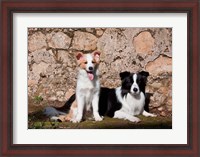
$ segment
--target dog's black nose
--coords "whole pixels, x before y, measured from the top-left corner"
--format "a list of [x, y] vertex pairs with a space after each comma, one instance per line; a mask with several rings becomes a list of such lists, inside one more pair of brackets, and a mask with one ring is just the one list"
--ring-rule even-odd
[[89, 67], [89, 71], [90, 69], [92, 72], [93, 68], [94, 67]]
[[136, 92], [139, 90], [137, 88], [133, 88], [133, 91]]

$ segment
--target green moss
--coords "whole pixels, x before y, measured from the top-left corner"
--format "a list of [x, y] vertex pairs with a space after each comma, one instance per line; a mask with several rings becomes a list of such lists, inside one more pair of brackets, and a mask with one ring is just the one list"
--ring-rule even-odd
[[43, 124], [42, 126], [42, 122], [35, 122], [34, 124], [34, 128], [37, 129], [38, 129], [42, 128]]
[[34, 99], [35, 103], [39, 103], [44, 100], [43, 99], [41, 96], [35, 96]]

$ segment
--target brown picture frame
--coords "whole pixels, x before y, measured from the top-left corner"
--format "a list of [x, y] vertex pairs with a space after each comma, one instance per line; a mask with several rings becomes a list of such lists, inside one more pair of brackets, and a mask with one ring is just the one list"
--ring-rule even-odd
[[[200, 130], [199, 97], [199, 85], [198, 80], [200, 72], [199, 69], [199, 29], [198, 31], [200, 15], [199, 14], [199, 7], [200, 5], [198, 0], [116, 0], [59, 0], [55, 1], [51, 0], [6, 0], [1, 2], [1, 23], [0, 27], [1, 31], [0, 72], [1, 75], [0, 80], [0, 117], [1, 121], [0, 132], [0, 141], [1, 146], [0, 153], [1, 156], [76, 156], [123, 156], [150, 157], [159, 156], [167, 157], [171, 156], [182, 157], [200, 157], [200, 138], [199, 134]], [[56, 13], [58, 12], [63, 12], [68, 13], [75, 12], [92, 13], [96, 12], [105, 13], [152, 13], [187, 13], [188, 19], [188, 38], [187, 36], [188, 44], [188, 50], [187, 54], [188, 60], [187, 70], [188, 70], [187, 94], [188, 100], [187, 104], [188, 108], [188, 138], [188, 144], [178, 144], [180, 145], [172, 144], [157, 145], [149, 144], [128, 144], [124, 145], [120, 144], [105, 145], [95, 144], [81, 144], [54, 145], [52, 144], [48, 145], [34, 144], [13, 144], [12, 140], [13, 136], [13, 80], [14, 82], [13, 73], [13, 44], [13, 30], [12, 21], [13, 13]]]

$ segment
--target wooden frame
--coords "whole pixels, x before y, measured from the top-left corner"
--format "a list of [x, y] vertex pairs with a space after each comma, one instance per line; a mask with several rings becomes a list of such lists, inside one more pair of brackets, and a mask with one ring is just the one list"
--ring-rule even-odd
[[[31, 0], [27, 1], [23, 0], [10, 0], [1, 2], [1, 32], [0, 75], [1, 73], [0, 82], [1, 91], [0, 98], [1, 109], [0, 110], [1, 124], [0, 128], [1, 150], [1, 156], [20, 156], [24, 155], [41, 156], [51, 155], [58, 156], [70, 156], [75, 155], [82, 156], [92, 156], [96, 155], [101, 156], [105, 155], [122, 156], [141, 156], [145, 157], [154, 156], [171, 156], [196, 157], [200, 156], [200, 139], [199, 134], [200, 130], [199, 101], [198, 97], [199, 95], [199, 87], [198, 80], [200, 71], [199, 70], [199, 55], [198, 50], [199, 38], [199, 32], [198, 28], [199, 24], [199, 4], [198, 0], [140, 0], [124, 0], [123, 2], [119, 0], [99, 0], [95, 1], [89, 0], [62, 0], [58, 1], [44, 0]], [[17, 12], [27, 13], [30, 12], [42, 13], [59, 12], [86, 12], [90, 13], [97, 12], [139, 12], [150, 13], [154, 12], [159, 13], [163, 12], [170, 13], [187, 13], [188, 17], [188, 143], [184, 145], [116, 145], [41, 145], [37, 144], [25, 145], [17, 145], [12, 143], [13, 127], [12, 123], [13, 103], [13, 72], [12, 65], [13, 61], [12, 42], [12, 15]]]

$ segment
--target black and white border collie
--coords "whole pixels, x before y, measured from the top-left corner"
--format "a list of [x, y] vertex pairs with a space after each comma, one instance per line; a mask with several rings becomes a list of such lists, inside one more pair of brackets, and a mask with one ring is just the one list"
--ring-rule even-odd
[[[110, 88], [102, 87], [100, 88], [100, 92], [98, 110], [100, 116], [109, 116], [107, 117], [122, 119], [137, 123], [141, 120], [136, 116], [141, 114], [147, 117], [156, 117], [156, 115], [149, 113], [148, 112], [144, 110], [146, 96], [145, 93], [145, 89], [147, 81], [147, 77], [149, 76], [149, 72], [143, 71], [136, 73], [131, 73], [126, 71], [121, 73], [120, 74], [121, 82], [121, 86], [116, 88]], [[61, 109], [65, 108], [66, 109], [70, 109], [63, 119], [63, 115], [60, 121], [67, 121], [73, 119], [73, 118], [76, 114], [76, 107], [75, 98], [75, 94], [71, 96], [71, 97], [65, 104]], [[59, 112], [59, 108], [57, 108], [56, 111]], [[55, 116], [56, 115], [52, 115], [48, 114], [51, 116]]]
[[[100, 115], [107, 115], [107, 116], [115, 118], [128, 120], [132, 122], [138, 122], [141, 120], [138, 118], [134, 116], [136, 116], [141, 114], [147, 117], [149, 116], [153, 117], [157, 116], [148, 112], [144, 110], [146, 96], [145, 95], [145, 88], [147, 80], [147, 78], [149, 75], [149, 73], [145, 71], [142, 71], [138, 73], [132, 73], [125, 71], [127, 72], [124, 72], [120, 73], [121, 82], [121, 86], [115, 89], [109, 89], [102, 88], [100, 94], [101, 92], [100, 96], [99, 109]], [[105, 98], [104, 98], [106, 95], [101, 93], [104, 93], [103, 90], [107, 90], [107, 100], [107, 105], [102, 105], [106, 103], [105, 101], [104, 103]]]

